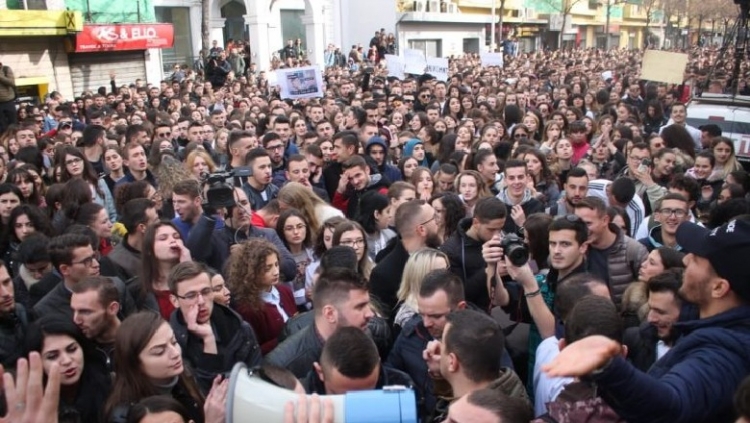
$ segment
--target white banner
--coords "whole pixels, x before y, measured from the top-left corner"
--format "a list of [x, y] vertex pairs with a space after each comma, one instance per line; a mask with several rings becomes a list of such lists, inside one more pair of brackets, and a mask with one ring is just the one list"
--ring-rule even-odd
[[433, 76], [438, 80], [443, 81], [448, 81], [449, 77], [448, 73], [449, 67], [449, 62], [447, 58], [427, 58], [427, 67], [425, 73], [429, 74]]
[[404, 64], [403, 59], [399, 56], [386, 54], [384, 57], [386, 61], [388, 72], [388, 76], [398, 78], [399, 80], [403, 80], [405, 76], [404, 73]]
[[324, 89], [320, 68], [313, 66], [308, 67], [280, 69], [276, 71], [277, 78], [280, 89], [280, 94], [282, 99], [289, 99], [312, 98], [323, 97]]
[[480, 55], [481, 63], [483, 67], [495, 66], [502, 67], [504, 66], [504, 62], [503, 53], [497, 52], [498, 53], [482, 52]]
[[421, 75], [425, 73], [425, 68], [427, 67], [427, 63], [425, 57], [424, 52], [420, 50], [410, 49], [404, 49], [404, 72], [410, 74]]

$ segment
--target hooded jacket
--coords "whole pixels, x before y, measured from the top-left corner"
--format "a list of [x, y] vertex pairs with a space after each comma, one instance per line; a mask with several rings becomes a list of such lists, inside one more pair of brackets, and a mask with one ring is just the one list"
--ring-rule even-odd
[[[413, 157], [413, 152], [415, 147], [420, 144], [424, 145], [424, 143], [421, 139], [413, 138], [406, 142], [404, 146], [403, 153], [403, 157]], [[431, 162], [428, 157], [425, 151], [425, 156], [423, 160], [419, 162], [419, 166], [430, 168]]]
[[[640, 243], [650, 252], [657, 248], [664, 247], [661, 230], [661, 225], [657, 225], [652, 228], [649, 232], [649, 237], [640, 239], [637, 241]], [[678, 245], [672, 248], [678, 251], [682, 251], [682, 247]]]
[[683, 336], [666, 355], [654, 363], [647, 373], [640, 372], [622, 357], [616, 357], [597, 374], [587, 376], [597, 384], [600, 394], [615, 411], [627, 421], [647, 423], [688, 422], [730, 422], [735, 420], [732, 401], [734, 393], [742, 380], [750, 371], [750, 306], [745, 305], [736, 307], [714, 316], [675, 324], [674, 328]]
[[[496, 197], [505, 204], [508, 209], [508, 212], [503, 229], [504, 233], [517, 233], [519, 228], [512, 218], [510, 218], [511, 210], [514, 204], [508, 193], [508, 189], [506, 186]], [[535, 213], [544, 212], [544, 204], [532, 196], [531, 191], [532, 190], [526, 189], [520, 203], [526, 217], [527, 217]]]
[[486, 264], [482, 256], [482, 248], [483, 242], [470, 237], [466, 234], [472, 225], [472, 218], [465, 218], [460, 221], [456, 231], [450, 236], [440, 248], [449, 258], [450, 270], [463, 281], [466, 301], [475, 304], [485, 312], [489, 310], [490, 302], [489, 293], [487, 289]]
[[389, 181], [394, 182], [402, 180], [402, 175], [398, 168], [390, 164], [389, 163], [389, 158], [388, 154], [389, 150], [388, 146], [384, 138], [378, 136], [374, 136], [368, 141], [365, 147], [365, 156], [369, 157], [371, 147], [375, 145], [380, 145], [384, 150], [384, 160], [382, 165], [378, 165], [372, 161], [372, 162], [376, 167], [379, 173], [385, 176]]

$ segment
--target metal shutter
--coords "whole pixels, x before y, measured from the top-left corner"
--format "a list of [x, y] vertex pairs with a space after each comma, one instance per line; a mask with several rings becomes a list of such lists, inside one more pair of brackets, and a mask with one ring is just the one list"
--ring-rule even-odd
[[110, 71], [114, 70], [116, 74], [116, 81], [119, 86], [134, 83], [136, 79], [146, 80], [145, 51], [129, 51], [125, 52], [87, 53], [69, 54], [69, 65], [74, 94], [78, 96], [85, 91], [96, 92], [99, 87], [103, 86], [107, 88], [107, 92], [111, 91], [110, 84]]

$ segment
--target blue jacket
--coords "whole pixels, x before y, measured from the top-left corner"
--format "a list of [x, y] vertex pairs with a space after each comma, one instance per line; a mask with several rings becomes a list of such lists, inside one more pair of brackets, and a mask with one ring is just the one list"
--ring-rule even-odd
[[599, 387], [600, 393], [610, 406], [625, 420], [639, 423], [662, 422], [725, 422], [734, 421], [732, 399], [735, 391], [744, 377], [750, 373], [750, 306], [741, 306], [709, 318], [679, 323], [674, 325], [683, 335], [669, 352], [652, 366], [647, 373], [640, 372], [623, 358], [618, 356], [601, 374], [592, 377]]

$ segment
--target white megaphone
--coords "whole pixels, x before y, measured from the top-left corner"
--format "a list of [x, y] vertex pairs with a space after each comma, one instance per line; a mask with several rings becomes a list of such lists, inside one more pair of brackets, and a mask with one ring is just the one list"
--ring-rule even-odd
[[[237, 363], [231, 372], [226, 404], [226, 423], [249, 423], [253, 422], [274, 423], [283, 423], [285, 406], [289, 401], [296, 402], [300, 396], [294, 392], [267, 382], [243, 363]], [[334, 409], [334, 423], [417, 423], [415, 396], [413, 390], [400, 386], [377, 390], [353, 392], [342, 395], [329, 395], [323, 397], [332, 400]]]

